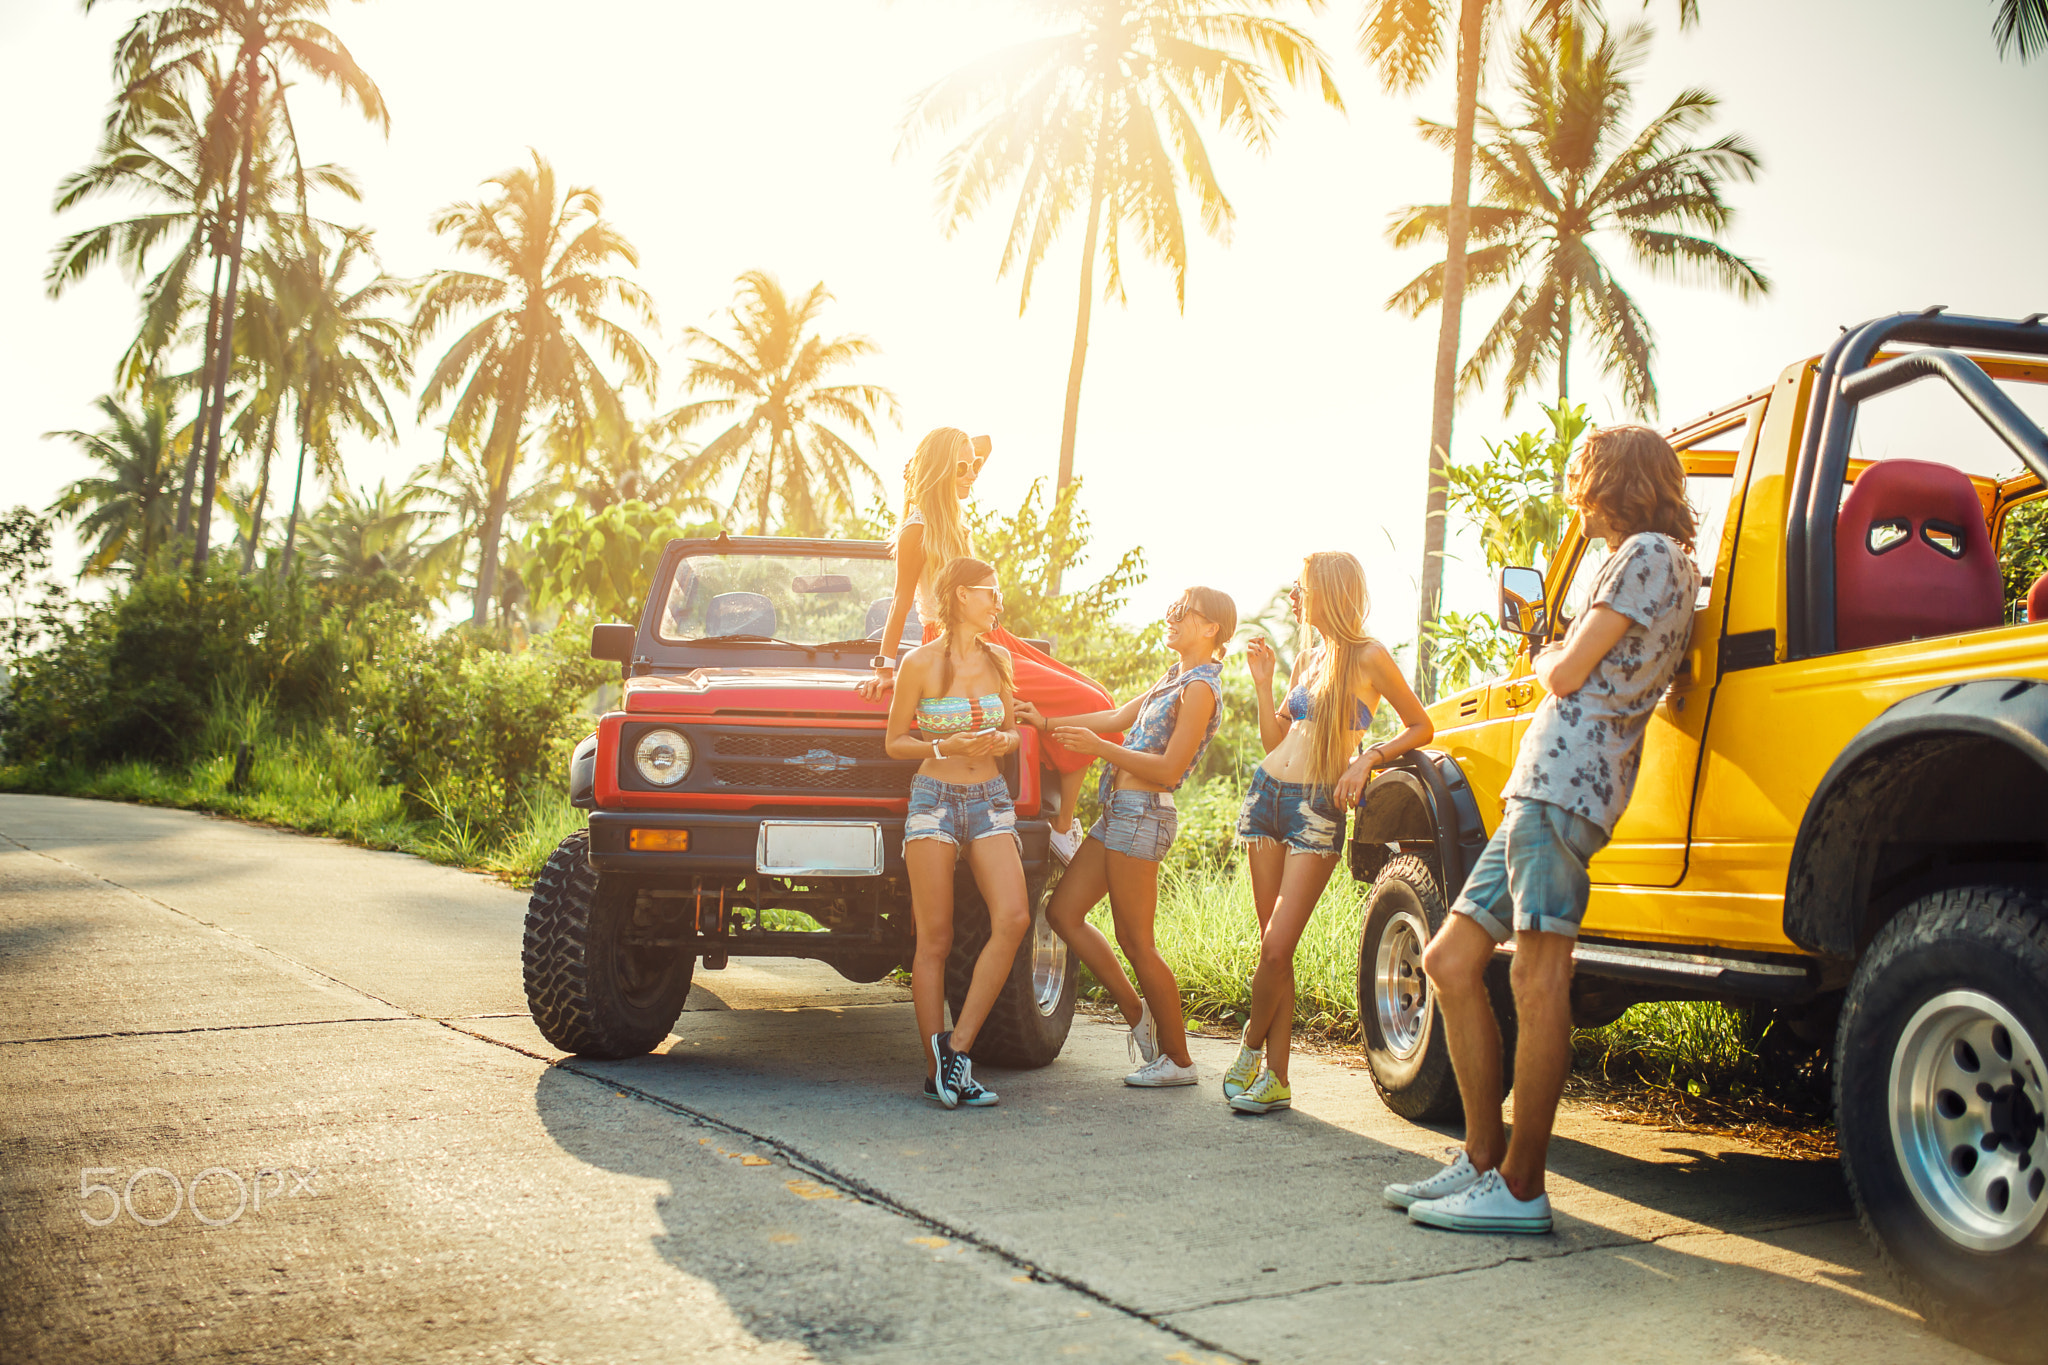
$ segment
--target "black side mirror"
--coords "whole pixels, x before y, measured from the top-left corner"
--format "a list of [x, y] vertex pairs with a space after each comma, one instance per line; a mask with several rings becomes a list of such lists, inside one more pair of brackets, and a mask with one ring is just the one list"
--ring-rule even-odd
[[593, 658], [628, 665], [631, 661], [637, 627], [629, 624], [605, 623], [592, 626], [590, 653]]
[[1502, 568], [1499, 589], [1499, 624], [1502, 629], [1514, 634], [1539, 638], [1547, 628], [1547, 614], [1544, 596], [1545, 585], [1542, 574], [1533, 568], [1511, 566]]

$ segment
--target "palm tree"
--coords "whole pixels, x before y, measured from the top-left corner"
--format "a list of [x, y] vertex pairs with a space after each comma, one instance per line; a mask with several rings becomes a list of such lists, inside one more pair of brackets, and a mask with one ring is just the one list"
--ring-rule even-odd
[[717, 395], [681, 406], [662, 420], [664, 432], [677, 436], [710, 419], [735, 419], [693, 456], [678, 460], [653, 488], [655, 501], [699, 492], [737, 468], [740, 474], [731, 509], [736, 517], [753, 519], [756, 534], [765, 534], [778, 503], [781, 523], [802, 535], [821, 535], [832, 517], [857, 511], [859, 483], [879, 494], [883, 487], [874, 470], [827, 421], [847, 426], [869, 443], [875, 439], [873, 417], [879, 412], [900, 423], [897, 396], [887, 388], [867, 383], [825, 384], [830, 373], [878, 351], [871, 339], [851, 333], [826, 340], [811, 330], [831, 296], [821, 282], [793, 301], [771, 275], [757, 270], [742, 274], [729, 316], [735, 335], [730, 343], [695, 327], [684, 330], [685, 344], [694, 351], [685, 380], [685, 392]]
[[[1768, 293], [1770, 282], [1757, 267], [1713, 240], [1735, 217], [1722, 192], [1731, 179], [1754, 180], [1761, 161], [1745, 141], [1734, 134], [1702, 147], [1685, 139], [1711, 121], [1718, 100], [1704, 89], [1687, 89], [1638, 132], [1623, 132], [1634, 98], [1629, 76], [1647, 54], [1649, 30], [1637, 24], [1620, 33], [1565, 24], [1554, 41], [1524, 33], [1513, 57], [1513, 84], [1523, 106], [1520, 119], [1508, 124], [1483, 105], [1479, 117], [1487, 137], [1475, 154], [1487, 201], [1473, 210], [1470, 274], [1475, 284], [1515, 284], [1514, 293], [1462, 369], [1461, 387], [1477, 386], [1505, 360], [1504, 411], [1545, 366], [1555, 366], [1557, 402], [1568, 406], [1570, 348], [1581, 319], [1600, 349], [1602, 373], [1619, 379], [1627, 405], [1640, 414], [1655, 410], [1654, 337], [1648, 322], [1595, 248], [1604, 233], [1621, 238], [1635, 263], [1653, 273], [1715, 281], [1746, 299]], [[1395, 213], [1388, 237], [1398, 246], [1446, 236], [1447, 208], [1440, 205], [1403, 208]], [[1445, 297], [1445, 265], [1425, 269], [1387, 301], [1418, 316]], [[1425, 136], [1448, 149], [1452, 130], [1425, 123]]]
[[[937, 176], [947, 236], [959, 230], [1014, 180], [1022, 180], [997, 276], [1021, 270], [1020, 314], [1028, 304], [1035, 273], [1055, 238], [1077, 209], [1085, 213], [1077, 321], [1065, 399], [1057, 490], [1070, 484], [1098, 249], [1107, 273], [1103, 295], [1123, 301], [1122, 231], [1133, 230], [1144, 253], [1172, 268], [1178, 305], [1185, 307], [1188, 250], [1180, 196], [1190, 192], [1206, 232], [1227, 242], [1235, 214], [1212, 169], [1202, 138], [1202, 122], [1209, 118], [1256, 152], [1270, 147], [1280, 110], [1268, 73], [1298, 84], [1316, 82], [1330, 107], [1343, 109], [1328, 60], [1311, 38], [1270, 14], [1276, 0], [1040, 0], [1045, 16], [1077, 26], [973, 62], [917, 94], [903, 123], [902, 148], [908, 150], [926, 130], [942, 133], [968, 117], [984, 119], [942, 159]], [[1305, 9], [1319, 10], [1323, 0], [1304, 0]]]
[[[390, 119], [379, 90], [336, 35], [313, 17], [326, 14], [330, 0], [183, 0], [139, 16], [116, 42], [115, 69], [128, 75], [122, 101], [146, 91], [179, 88], [193, 75], [215, 69], [230, 54], [231, 83], [224, 93], [227, 125], [235, 130], [238, 157], [233, 210], [225, 219], [226, 283], [220, 298], [220, 335], [214, 342], [213, 393], [224, 393], [228, 380], [245, 233], [252, 195], [254, 163], [263, 117], [266, 81], [277, 95], [279, 114], [288, 132], [291, 123], [282, 98], [288, 66], [333, 86], [388, 134]], [[207, 412], [202, 509], [211, 508], [217, 484], [222, 404], [216, 400]], [[202, 511], [195, 536], [194, 571], [203, 572], [208, 557], [209, 517]], [[116, 126], [127, 117], [119, 101], [111, 121]], [[81, 0], [87, 11], [102, 0]]]
[[431, 586], [433, 578], [431, 530], [447, 515], [442, 510], [421, 506], [428, 499], [425, 490], [409, 485], [393, 491], [381, 480], [375, 489], [357, 493], [343, 487], [311, 514], [306, 525], [306, 566], [314, 577], [329, 579], [365, 579], [387, 570]]
[[1993, 31], [2001, 58], [2016, 52], [2023, 63], [2048, 50], [2048, 0], [1997, 0]]
[[682, 486], [682, 480], [664, 480], [678, 462], [698, 453], [673, 434], [664, 418], [638, 421], [600, 414], [587, 425], [565, 420], [550, 424], [541, 444], [558, 496], [582, 500], [594, 513], [626, 501], [643, 501], [679, 514], [694, 514], [715, 520], [723, 514], [717, 504], [697, 491]]
[[488, 311], [447, 350], [419, 393], [421, 417], [452, 399], [447, 431], [457, 445], [466, 445], [489, 423], [483, 462], [489, 474], [472, 621], [484, 625], [496, 586], [506, 505], [528, 417], [549, 410], [581, 420], [620, 409], [619, 394], [582, 341], [585, 334], [598, 338], [630, 383], [652, 391], [657, 366], [647, 348], [630, 330], [600, 312], [609, 303], [626, 307], [648, 328], [656, 325], [653, 304], [642, 288], [620, 276], [595, 273], [615, 259], [637, 266], [637, 250], [602, 215], [602, 199], [593, 188], [571, 187], [558, 198], [554, 170], [530, 148], [531, 165], [504, 172], [483, 182], [499, 192], [486, 202], [453, 204], [437, 213], [433, 228], [484, 259], [495, 273], [443, 270], [422, 283], [412, 331], [417, 345], [458, 312]]
[[293, 322], [291, 369], [296, 377], [296, 419], [298, 451], [280, 575], [289, 578], [301, 506], [306, 459], [310, 449], [318, 471], [333, 481], [340, 476], [339, 438], [350, 430], [372, 439], [394, 439], [398, 430], [382, 385], [404, 385], [410, 378], [410, 325], [375, 311], [406, 293], [405, 284], [379, 269], [360, 286], [347, 283], [362, 263], [374, 264], [368, 232], [348, 233], [331, 253], [316, 234], [306, 233], [285, 290]]
[[124, 561], [139, 573], [148, 566], [171, 530], [172, 484], [176, 476], [180, 442], [174, 430], [173, 396], [165, 385], [150, 386], [136, 407], [128, 408], [114, 395], [102, 396], [94, 405], [108, 421], [98, 432], [67, 430], [47, 432], [45, 437], [68, 440], [101, 464], [105, 473], [80, 479], [63, 488], [49, 510], [53, 516], [76, 521], [80, 538], [94, 542], [80, 576], [105, 574]]

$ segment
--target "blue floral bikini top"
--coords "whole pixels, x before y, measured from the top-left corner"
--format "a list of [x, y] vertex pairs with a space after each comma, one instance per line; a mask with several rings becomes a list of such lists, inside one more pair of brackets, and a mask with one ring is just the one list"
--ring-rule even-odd
[[[1125, 749], [1146, 754], [1164, 754], [1178, 721], [1183, 691], [1190, 685], [1201, 681], [1216, 693], [1216, 702], [1203, 739], [1173, 789], [1183, 784], [1219, 730], [1222, 715], [1221, 664], [1212, 662], [1182, 671], [1182, 665], [1176, 662], [1142, 699], [1136, 720], [1125, 738]], [[1107, 804], [1118, 770], [1114, 765], [1105, 763], [1097, 791], [1100, 800]]]
[[[1308, 686], [1305, 682], [1293, 688], [1287, 695], [1280, 713], [1293, 721], [1309, 721], [1313, 719], [1313, 700]], [[1373, 720], [1373, 712], [1367, 708], [1362, 700], [1354, 699], [1355, 711], [1353, 729], [1369, 729]]]

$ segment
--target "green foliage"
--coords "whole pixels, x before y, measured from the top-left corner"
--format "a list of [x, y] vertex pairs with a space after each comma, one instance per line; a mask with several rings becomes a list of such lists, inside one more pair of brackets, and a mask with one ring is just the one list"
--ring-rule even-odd
[[216, 695], [264, 696], [276, 714], [292, 723], [318, 722], [338, 715], [346, 660], [345, 625], [304, 592], [218, 571], [198, 579], [171, 574], [146, 575], [127, 591], [88, 610], [82, 622], [59, 626], [50, 647], [22, 662], [4, 725], [9, 758], [103, 764], [138, 758], [176, 762], [192, 757]]
[[358, 670], [351, 698], [351, 731], [382, 757], [384, 780], [403, 789], [415, 818], [438, 817], [452, 827], [468, 827], [488, 843], [519, 827], [537, 788], [561, 782], [572, 745], [592, 727], [583, 701], [613, 670], [587, 656], [587, 620], [571, 617], [521, 654], [505, 653], [480, 633], [460, 629], [435, 636], [409, 635], [393, 640], [385, 653]]
[[66, 593], [50, 576], [52, 528], [50, 521], [23, 505], [0, 517], [0, 594], [6, 597], [8, 613], [4, 625], [0, 625], [0, 647], [11, 667], [59, 626], [66, 604]]
[[1115, 620], [1133, 590], [1145, 582], [1143, 550], [1135, 547], [1125, 552], [1112, 569], [1086, 588], [1057, 593], [1048, 590], [1056, 564], [1069, 578], [1086, 560], [1091, 539], [1088, 519], [1077, 503], [1082, 481], [1076, 480], [1047, 503], [1043, 479], [1035, 481], [1017, 511], [1008, 517], [980, 514], [973, 517], [972, 535], [980, 557], [995, 566], [1004, 597], [1002, 625], [1019, 637], [1049, 639], [1061, 660], [1095, 679], [1119, 699], [1147, 688], [1171, 661], [1155, 627], [1132, 630]]
[[2004, 517], [1999, 548], [2006, 600], [2010, 603], [2023, 603], [2033, 584], [2043, 573], [2048, 573], [2048, 499], [2038, 499], [2015, 506]]
[[1478, 533], [1488, 566], [1496, 570], [1509, 565], [1546, 566], [1570, 518], [1562, 493], [1565, 467], [1589, 426], [1584, 405], [1566, 406], [1542, 407], [1551, 427], [1548, 432], [1525, 432], [1504, 442], [1485, 442], [1485, 459], [1446, 466], [1450, 510], [1462, 514]]
[[1520, 640], [1500, 630], [1493, 614], [1486, 612], [1462, 613], [1446, 612], [1432, 623], [1436, 665], [1443, 688], [1447, 691], [1462, 690], [1477, 681], [1504, 675], [1514, 663]]
[[589, 611], [601, 620], [636, 621], [663, 548], [672, 537], [716, 533], [716, 525], [681, 526], [671, 510], [635, 500], [615, 503], [595, 513], [573, 503], [533, 529], [525, 540], [530, 556], [522, 571], [534, 605], [544, 608], [556, 604]]

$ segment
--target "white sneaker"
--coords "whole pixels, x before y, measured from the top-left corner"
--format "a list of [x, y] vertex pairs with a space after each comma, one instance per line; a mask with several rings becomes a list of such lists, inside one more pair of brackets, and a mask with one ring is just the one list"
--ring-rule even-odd
[[1056, 858], [1064, 865], [1070, 864], [1077, 852], [1085, 836], [1077, 816], [1066, 831], [1054, 830], [1050, 832], [1049, 841], [1051, 849]]
[[1389, 1206], [1405, 1209], [1420, 1201], [1442, 1198], [1461, 1192], [1477, 1182], [1480, 1176], [1462, 1147], [1446, 1148], [1446, 1155], [1452, 1158], [1449, 1164], [1427, 1178], [1418, 1181], [1393, 1183], [1386, 1186], [1383, 1193]]
[[1157, 1043], [1157, 1030], [1148, 1003], [1141, 1002], [1141, 1019], [1129, 1029], [1127, 1041], [1128, 1052], [1132, 1061], [1145, 1064], [1151, 1064], [1159, 1054]]
[[1198, 1080], [1198, 1071], [1193, 1065], [1183, 1067], [1166, 1054], [1160, 1053], [1144, 1067], [1124, 1077], [1125, 1085], [1145, 1088], [1195, 1085]]
[[1413, 1203], [1407, 1212], [1411, 1221], [1454, 1231], [1487, 1232], [1526, 1234], [1549, 1234], [1553, 1226], [1547, 1193], [1526, 1201], [1514, 1197], [1497, 1170], [1484, 1173], [1467, 1189], [1445, 1197]]

